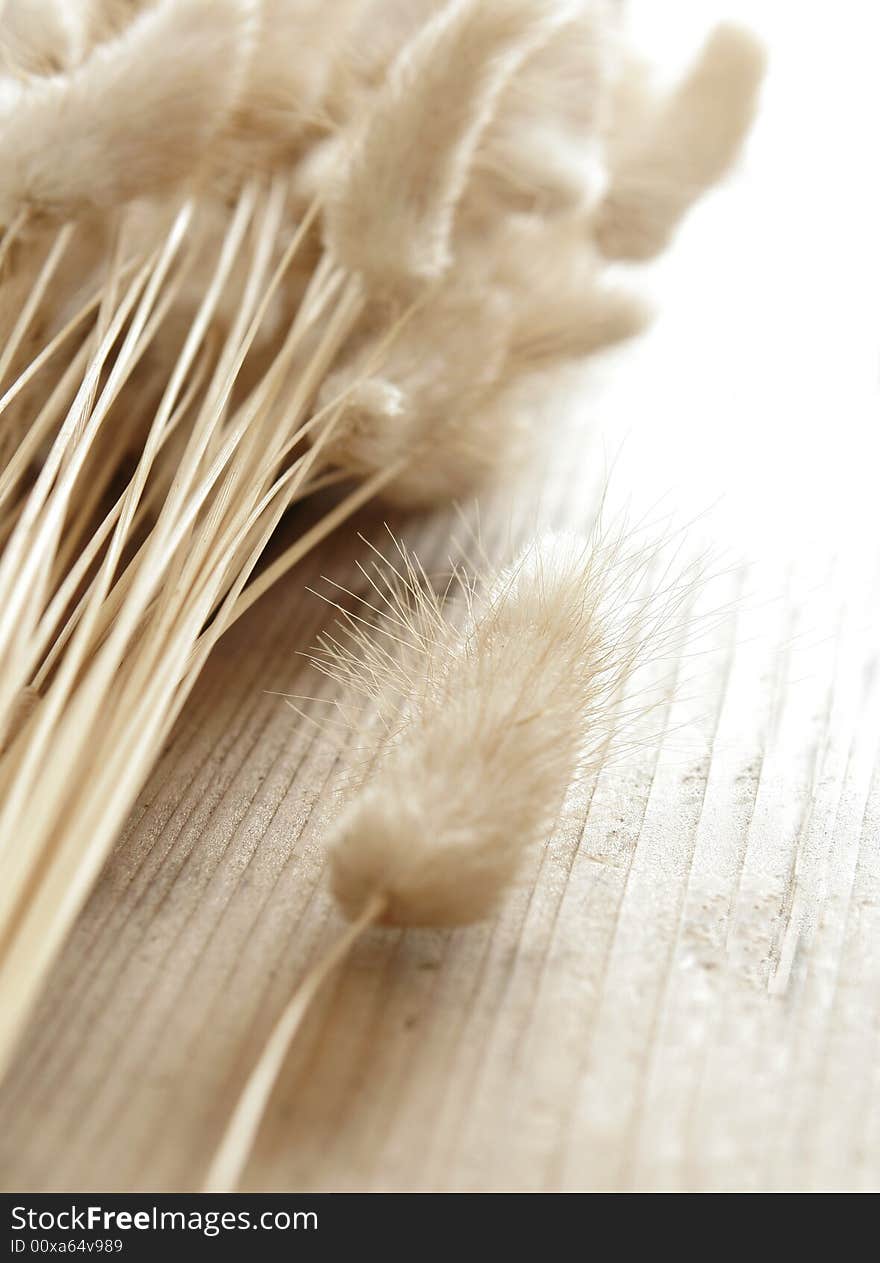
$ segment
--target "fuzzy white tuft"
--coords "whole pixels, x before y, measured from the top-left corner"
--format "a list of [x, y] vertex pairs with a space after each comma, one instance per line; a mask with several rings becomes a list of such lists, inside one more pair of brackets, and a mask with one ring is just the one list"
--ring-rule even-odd
[[559, 0], [452, 0], [402, 51], [357, 138], [326, 210], [327, 242], [337, 258], [352, 271], [363, 274], [369, 286], [384, 290], [440, 277], [451, 263], [451, 234], [456, 207], [463, 192], [477, 145], [505, 84], [528, 53], [541, 44], [568, 15], [569, 6]]
[[68, 72], [16, 84], [16, 92], [4, 96], [0, 130], [0, 224], [11, 222], [20, 210], [66, 216], [90, 207], [107, 207], [166, 189], [193, 171], [231, 111], [258, 27], [257, 0], [168, 0], [138, 16], [118, 37], [98, 46], [82, 64]]
[[49, 74], [69, 69], [78, 62], [84, 53], [87, 40], [87, 7], [74, 0], [6, 0], [0, 6], [0, 69], [14, 75]]
[[[483, 598], [470, 600], [468, 616], [460, 626], [444, 617], [436, 604], [420, 594], [412, 626], [411, 655], [396, 669], [384, 647], [358, 635], [363, 659], [362, 675], [389, 730], [369, 779], [343, 812], [330, 839], [333, 891], [347, 915], [357, 918], [370, 901], [382, 900], [384, 923], [415, 926], [458, 925], [488, 916], [529, 848], [546, 838], [576, 769], [590, 763], [610, 739], [616, 697], [652, 642], [648, 618], [634, 616], [633, 593], [626, 593], [633, 566], [617, 544], [561, 534], [543, 536], [490, 582]], [[344, 657], [341, 673], [350, 681], [360, 670], [354, 658]]]
[[558, 222], [551, 234], [538, 216], [517, 216], [495, 227], [492, 238], [477, 245], [461, 243], [461, 271], [437, 286], [402, 325], [388, 348], [381, 350], [384, 333], [364, 333], [322, 389], [323, 403], [344, 396], [347, 402], [326, 449], [329, 459], [346, 471], [363, 477], [396, 465], [401, 470], [383, 490], [384, 500], [406, 508], [465, 498], [489, 482], [514, 471], [534, 449], [534, 427], [522, 402], [535, 374], [591, 354], [641, 331], [648, 314], [642, 301], [605, 283], [601, 258], [585, 238], [578, 217]]
[[701, 194], [724, 175], [737, 156], [751, 125], [766, 61], [762, 47], [749, 32], [732, 25], [721, 25], [713, 31], [694, 67], [629, 148], [625, 149], [595, 220], [595, 237], [607, 258], [649, 259], [665, 248], [683, 215]]

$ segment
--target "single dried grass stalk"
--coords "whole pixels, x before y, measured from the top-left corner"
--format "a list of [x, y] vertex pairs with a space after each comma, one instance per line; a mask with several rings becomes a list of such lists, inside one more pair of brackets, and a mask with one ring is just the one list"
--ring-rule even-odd
[[682, 635], [700, 566], [667, 574], [659, 588], [645, 590], [645, 579], [661, 547], [636, 548], [622, 528], [585, 538], [560, 532], [539, 537], [510, 565], [476, 583], [455, 571], [459, 600], [437, 597], [417, 560], [398, 544], [397, 556], [360, 569], [370, 588], [362, 609], [372, 622], [341, 607], [336, 635], [324, 632], [312, 661], [341, 686], [343, 715], [352, 693], [367, 698], [382, 731], [375, 757], [327, 838], [332, 892], [351, 924], [328, 953], [311, 968], [277, 1021], [238, 1099], [205, 1179], [206, 1191], [233, 1191], [240, 1180], [286, 1054], [320, 986], [369, 926], [454, 927], [491, 916], [529, 850], [547, 839], [571, 782], [603, 761], [651, 705], [650, 693], [638, 695], [635, 710], [621, 703], [637, 672]]

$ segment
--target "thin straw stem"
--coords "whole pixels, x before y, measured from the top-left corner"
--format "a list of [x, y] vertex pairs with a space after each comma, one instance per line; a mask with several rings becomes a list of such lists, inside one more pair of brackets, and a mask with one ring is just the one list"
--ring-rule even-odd
[[270, 1098], [291, 1046], [313, 1001], [326, 980], [345, 958], [358, 938], [381, 917], [385, 907], [385, 899], [376, 895], [367, 904], [359, 918], [349, 924], [333, 946], [307, 974], [283, 1010], [248, 1077], [213, 1157], [203, 1185], [203, 1192], [232, 1192], [237, 1189], [251, 1153]]

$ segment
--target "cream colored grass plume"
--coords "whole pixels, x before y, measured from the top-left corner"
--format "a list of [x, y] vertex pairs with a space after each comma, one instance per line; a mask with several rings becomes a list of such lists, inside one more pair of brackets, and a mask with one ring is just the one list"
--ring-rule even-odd
[[244, 1086], [208, 1173], [206, 1189], [236, 1188], [288, 1049], [320, 985], [368, 926], [447, 927], [465, 925], [491, 916], [530, 849], [547, 841], [571, 782], [607, 759], [652, 704], [651, 690], [633, 688], [638, 674], [684, 633], [699, 566], [673, 571], [653, 591], [645, 582], [662, 546], [638, 547], [621, 526], [586, 538], [565, 532], [539, 536], [511, 563], [474, 581], [457, 569], [439, 597], [416, 559], [398, 544], [390, 558], [375, 551], [371, 567], [359, 567], [369, 586], [358, 613], [341, 606], [335, 629], [322, 634], [312, 660], [341, 688], [340, 711], [353, 728], [362, 729], [366, 715], [346, 715], [351, 701], [363, 698], [379, 732], [376, 749], [367, 766], [354, 776], [354, 788], [327, 837], [331, 885], [337, 903], [351, 923], [331, 951], [312, 968], [282, 1013]]
[[[745, 129], [756, 84], [721, 55], [709, 53], [669, 106], [661, 103], [628, 140], [614, 131], [623, 65], [606, 5], [555, 0], [458, 0], [400, 5], [390, 0], [155, 0], [8, 0], [0, 6], [0, 990], [0, 1068], [6, 1064], [38, 992], [207, 656], [221, 634], [302, 556], [373, 495], [416, 506], [467, 494], [519, 457], [531, 428], [521, 391], [560, 364], [637, 331], [644, 319], [639, 302], [608, 286], [601, 243], [612, 240], [618, 193], [639, 186], [666, 226], [730, 160]], [[257, 568], [278, 524], [291, 505], [338, 482], [337, 501], [266, 568]], [[385, 915], [399, 917], [416, 903], [413, 875], [384, 890]], [[336, 868], [352, 893], [372, 875], [367, 844], [359, 868], [344, 847]], [[537, 760], [532, 799], [549, 800], [569, 773]], [[700, 124], [699, 160], [683, 160], [714, 74], [726, 92]], [[653, 144], [657, 169], [689, 188], [674, 206], [660, 181], [640, 179]], [[583, 86], [583, 109], [551, 91], [556, 73]], [[533, 720], [519, 735], [546, 749], [547, 721]], [[529, 583], [527, 564], [503, 581], [513, 593]], [[560, 629], [557, 671], [576, 641]], [[557, 725], [578, 728], [559, 698]], [[540, 833], [544, 816], [536, 807], [530, 831]], [[558, 558], [542, 579], [557, 582]]]

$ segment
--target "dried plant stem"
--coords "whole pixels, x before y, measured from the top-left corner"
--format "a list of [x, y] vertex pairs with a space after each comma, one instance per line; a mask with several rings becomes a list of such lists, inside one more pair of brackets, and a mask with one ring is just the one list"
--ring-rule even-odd
[[[232, 392], [279, 282], [301, 248], [315, 213], [314, 205], [273, 264], [286, 188], [280, 179], [262, 197], [254, 184], [245, 187], [229, 220], [216, 265], [150, 421], [135, 469], [126, 487], [96, 526], [91, 524], [109, 472], [118, 462], [125, 434], [108, 427], [119, 394], [145, 354], [187, 272], [181, 247], [194, 233], [192, 205], [182, 209], [162, 244], [126, 281], [121, 242], [100, 299], [97, 331], [77, 355], [65, 387], [41, 428], [47, 435], [59, 418], [60, 427], [34, 486], [21, 503], [11, 499], [22, 458], [2, 483], [14, 516], [0, 571], [0, 590], [6, 598], [0, 636], [10, 653], [0, 686], [0, 716], [8, 733], [0, 773], [0, 854], [7, 877], [0, 892], [0, 1066], [8, 1059], [31, 1003], [156, 755], [217, 639], [266, 589], [386, 483], [396, 470], [378, 471], [320, 520], [249, 588], [250, 577], [287, 507], [330, 477], [324, 449], [345, 401], [342, 397], [314, 411], [314, 396], [363, 309], [361, 286], [323, 256], [290, 328], [253, 390], [230, 412]], [[209, 375], [204, 349], [213, 314], [246, 247], [250, 251], [240, 304]], [[190, 418], [183, 453], [167, 491], [152, 479], [157, 458], [185, 417]], [[92, 454], [103, 459], [93, 479], [79, 487]], [[130, 543], [139, 524], [149, 529], [134, 552]], [[157, 509], [152, 526], [146, 512], [152, 501]], [[37, 703], [22, 709], [25, 692]]]
[[8, 252], [17, 239], [28, 218], [28, 211], [26, 207], [22, 207], [16, 213], [12, 220], [6, 227], [0, 240], [0, 266], [4, 262]]
[[29, 293], [24, 306], [0, 354], [0, 382], [4, 378], [39, 307], [55, 272], [70, 242], [74, 232], [74, 225], [66, 224], [58, 232], [40, 272]]
[[368, 481], [360, 485], [303, 536], [290, 546], [277, 558], [249, 585], [230, 612], [227, 627], [231, 626], [276, 582], [344, 521], [375, 496], [400, 473], [400, 467], [393, 465], [378, 472]]
[[203, 1192], [236, 1192], [251, 1153], [272, 1092], [292, 1044], [310, 1007], [324, 983], [347, 955], [358, 938], [381, 918], [385, 901], [377, 897], [370, 900], [358, 917], [349, 924], [333, 945], [308, 972], [284, 1008], [245, 1083], [213, 1157], [203, 1185]]
[[[24, 388], [48, 362], [60, 347], [93, 312], [100, 304], [106, 292], [106, 283], [102, 281], [101, 285], [91, 297], [46, 344], [40, 352], [34, 356], [15, 380], [0, 397], [0, 416], [7, 409]], [[129, 259], [119, 270], [119, 280], [128, 274], [135, 265], [135, 259]], [[5, 374], [0, 373], [0, 382]]]
[[[133, 351], [132, 333], [143, 323], [170, 257], [167, 251], [152, 278], [153, 285], [148, 282], [149, 266], [138, 274], [96, 353], [4, 553], [0, 568], [0, 654], [7, 666], [0, 683], [0, 720], [8, 703], [8, 693], [18, 675], [28, 675], [31, 653], [26, 632], [33, 619], [22, 618], [26, 605], [33, 605], [42, 588], [38, 578], [54, 551], [78, 474], [116, 390], [126, 360]], [[88, 397], [112, 346], [146, 283], [146, 288], [136, 317], [99, 400], [74, 447], [73, 441], [88, 407]], [[9, 665], [16, 654], [21, 664], [14, 674]]]

